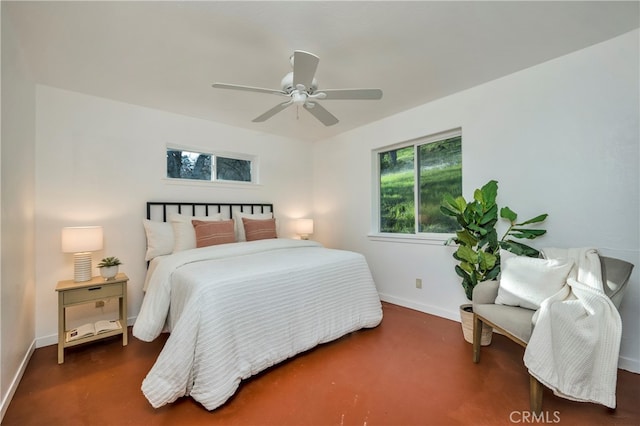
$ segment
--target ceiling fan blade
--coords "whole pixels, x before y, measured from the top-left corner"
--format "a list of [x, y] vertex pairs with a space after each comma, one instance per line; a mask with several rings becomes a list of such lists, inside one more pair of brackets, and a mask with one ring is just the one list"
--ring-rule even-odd
[[283, 95], [288, 95], [284, 91], [280, 90], [254, 87], [230, 84], [220, 83], [216, 83], [212, 84], [213, 89], [214, 88], [237, 90], [255, 92], [272, 94]]
[[318, 57], [308, 52], [302, 51], [294, 51], [293, 64], [293, 86], [295, 87], [299, 84], [304, 85], [307, 89], [311, 88], [313, 80], [319, 61]]
[[294, 102], [289, 101], [277, 105], [264, 113], [258, 117], [252, 120], [252, 122], [263, 122], [265, 121], [286, 108]]
[[336, 124], [340, 121], [322, 106], [315, 101], [313, 107], [308, 107], [305, 103], [304, 108], [309, 112], [316, 118], [326, 126], [331, 126]]
[[318, 93], [325, 93], [327, 96], [323, 99], [332, 100], [376, 100], [381, 99], [383, 94], [381, 89], [328, 89], [326, 90], [318, 90], [317, 94]]

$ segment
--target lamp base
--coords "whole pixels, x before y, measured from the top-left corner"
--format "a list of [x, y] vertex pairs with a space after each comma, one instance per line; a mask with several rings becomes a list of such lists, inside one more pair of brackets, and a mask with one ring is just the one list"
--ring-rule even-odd
[[84, 252], [80, 253], [74, 253], [74, 282], [83, 282], [91, 280], [92, 276], [91, 253], [89, 252]]

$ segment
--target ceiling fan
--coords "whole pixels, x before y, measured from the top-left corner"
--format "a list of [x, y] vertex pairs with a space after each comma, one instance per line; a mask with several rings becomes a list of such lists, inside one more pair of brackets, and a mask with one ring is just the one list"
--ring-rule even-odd
[[272, 94], [288, 97], [288, 100], [279, 104], [251, 121], [256, 122], [263, 122], [291, 105], [301, 106], [326, 126], [335, 125], [339, 120], [316, 101], [321, 100], [377, 100], [382, 98], [382, 89], [334, 89], [318, 90], [317, 82], [314, 77], [319, 61], [317, 56], [308, 52], [296, 50], [290, 59], [293, 71], [284, 76], [281, 82], [281, 90], [221, 83], [215, 83], [211, 86], [215, 88], [238, 90]]

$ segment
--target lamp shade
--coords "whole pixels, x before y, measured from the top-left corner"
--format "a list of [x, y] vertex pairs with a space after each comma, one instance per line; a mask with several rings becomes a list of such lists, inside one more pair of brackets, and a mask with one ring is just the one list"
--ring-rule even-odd
[[314, 224], [312, 219], [298, 219], [296, 222], [296, 230], [297, 234], [302, 235], [306, 235], [313, 234], [314, 228]]
[[66, 227], [62, 229], [62, 251], [66, 253], [77, 253], [101, 250], [103, 246], [103, 230], [102, 226], [86, 226], [82, 227]]

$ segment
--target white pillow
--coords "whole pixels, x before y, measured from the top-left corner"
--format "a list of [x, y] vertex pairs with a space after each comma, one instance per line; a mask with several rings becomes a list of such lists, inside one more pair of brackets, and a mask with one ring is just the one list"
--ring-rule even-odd
[[175, 213], [171, 213], [169, 216], [170, 221], [173, 228], [174, 239], [173, 252], [196, 248], [196, 237], [195, 230], [191, 221], [193, 220], [208, 221], [219, 221], [223, 218], [220, 213], [213, 214], [208, 216], [191, 216]]
[[261, 213], [255, 214], [243, 213], [239, 211], [234, 211], [233, 213], [235, 230], [236, 236], [236, 241], [240, 242], [242, 241], [246, 241], [244, 226], [242, 219], [243, 218], [258, 220], [270, 219], [273, 218], [273, 213]]
[[501, 249], [499, 250], [500, 254], [500, 259], [501, 273], [506, 267], [506, 261], [511, 258], [518, 257], [519, 256], [507, 250]]
[[542, 259], [523, 256], [516, 256], [505, 260], [501, 272], [498, 295], [494, 303], [503, 305], [518, 306], [534, 310], [539, 309], [541, 302], [559, 291], [565, 284], [569, 273], [573, 265], [573, 261], [569, 259]]
[[149, 261], [158, 256], [172, 253], [174, 246], [174, 233], [171, 223], [154, 221], [143, 219], [143, 225], [146, 233], [147, 249], [144, 260]]

